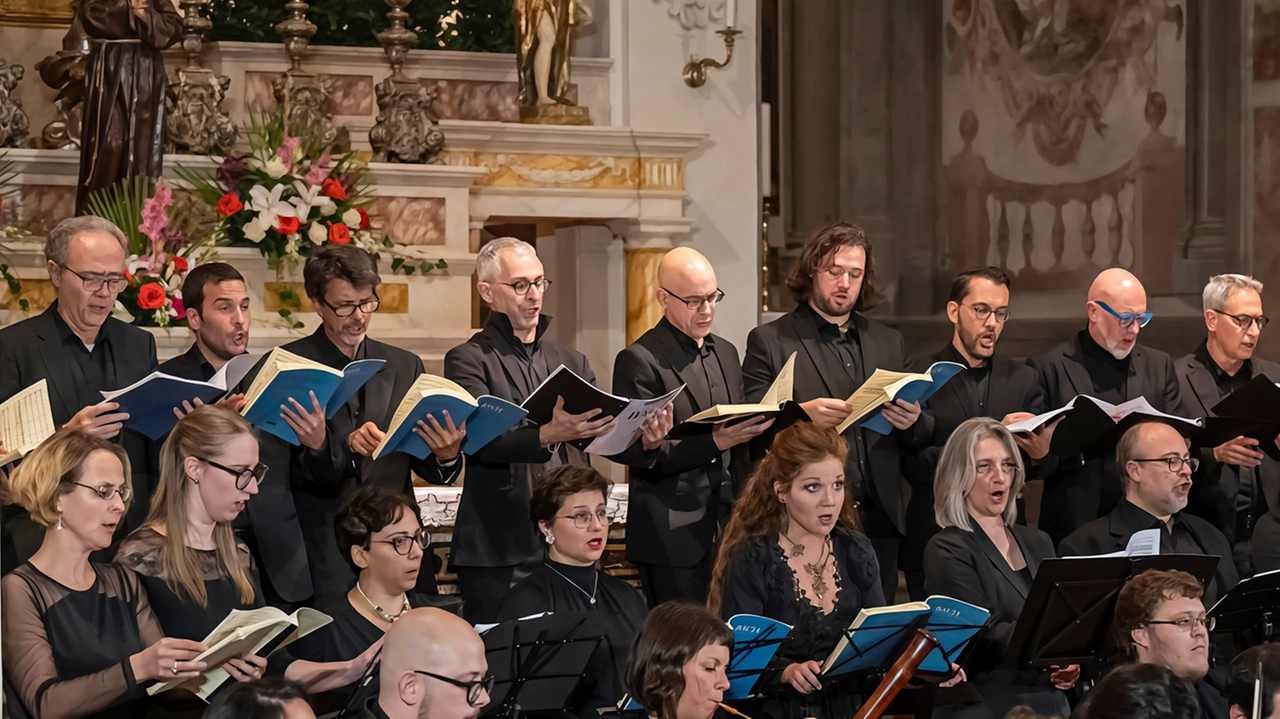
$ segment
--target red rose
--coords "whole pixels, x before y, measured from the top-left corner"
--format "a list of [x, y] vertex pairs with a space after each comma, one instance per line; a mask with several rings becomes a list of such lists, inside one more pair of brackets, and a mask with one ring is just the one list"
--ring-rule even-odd
[[174, 255], [172, 259], [176, 271], [183, 274], [189, 270], [189, 264], [186, 258]]
[[138, 297], [138, 305], [141, 309], [148, 310], [154, 310], [162, 308], [165, 304], [166, 300], [166, 293], [162, 287], [157, 283], [148, 283], [140, 286]]
[[371, 224], [370, 218], [368, 212], [362, 207], [360, 208], [356, 208], [360, 218], [359, 229], [366, 230], [370, 228]]
[[329, 231], [328, 238], [331, 243], [342, 244], [346, 244], [350, 242], [350, 233], [348, 227], [343, 223], [334, 223], [329, 226]]
[[297, 233], [299, 229], [299, 221], [297, 217], [283, 216], [278, 217], [278, 231], [283, 235], [287, 236]]
[[332, 178], [324, 179], [321, 190], [322, 194], [336, 201], [343, 201], [348, 199], [346, 191], [340, 183]]
[[222, 216], [227, 217], [237, 213], [244, 208], [242, 203], [234, 193], [226, 193], [218, 202], [216, 208], [217, 213]]

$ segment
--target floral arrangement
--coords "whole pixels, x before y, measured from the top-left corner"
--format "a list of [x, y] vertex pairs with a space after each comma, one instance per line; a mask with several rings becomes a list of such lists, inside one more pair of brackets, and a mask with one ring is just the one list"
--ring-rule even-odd
[[120, 319], [139, 326], [186, 327], [185, 312], [181, 296], [181, 284], [202, 242], [189, 242], [187, 234], [171, 224], [170, 209], [174, 203], [172, 190], [161, 186], [148, 196], [149, 183], [146, 177], [123, 181], [90, 197], [89, 205], [91, 213], [109, 220], [122, 229], [129, 240], [129, 253], [126, 270], [127, 284], [117, 297], [114, 314]]
[[216, 210], [219, 220], [211, 232], [214, 244], [258, 248], [272, 269], [279, 269], [282, 263], [296, 263], [316, 247], [329, 243], [353, 243], [375, 254], [383, 245], [374, 238], [367, 206], [372, 200], [364, 191], [365, 166], [351, 153], [334, 158], [331, 146], [323, 145], [311, 127], [296, 127], [287, 132], [281, 119], [254, 119], [248, 135], [251, 151], [246, 157], [228, 156], [213, 173], [178, 167], [178, 173], [204, 202]]

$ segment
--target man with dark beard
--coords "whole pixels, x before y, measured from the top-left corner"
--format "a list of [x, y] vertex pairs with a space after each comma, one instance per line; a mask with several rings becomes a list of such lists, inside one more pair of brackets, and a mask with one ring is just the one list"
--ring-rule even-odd
[[[947, 345], [921, 362], [917, 369], [922, 372], [935, 362], [946, 361], [962, 364], [968, 369], [958, 374], [926, 401], [924, 408], [935, 416], [931, 446], [917, 454], [905, 458], [904, 473], [912, 487], [912, 494], [906, 510], [907, 531], [900, 558], [911, 600], [924, 600], [923, 552], [930, 538], [938, 531], [934, 511], [933, 479], [941, 450], [956, 428], [967, 419], [984, 416], [1002, 420], [1006, 424], [1031, 416], [1026, 410], [1043, 404], [1034, 371], [1024, 363], [995, 354], [995, 347], [1010, 315], [1010, 280], [1004, 272], [994, 266], [960, 273], [953, 282], [946, 313], [954, 326], [953, 337]], [[1041, 460], [1048, 452], [1044, 430], [1033, 436], [1015, 437], [1031, 460]]]
[[[793, 396], [817, 426], [836, 427], [853, 411], [846, 400], [878, 368], [901, 372], [913, 366], [903, 336], [896, 330], [870, 320], [858, 312], [869, 308], [874, 300], [872, 248], [861, 227], [838, 221], [819, 230], [806, 244], [786, 284], [800, 305], [791, 313], [751, 331], [742, 369], [748, 402], [759, 402], [790, 356], [795, 353]], [[844, 478], [860, 505], [863, 529], [875, 548], [886, 600], [896, 596], [899, 544], [906, 531], [902, 457], [927, 447], [933, 432], [931, 415], [922, 415], [920, 405], [899, 400], [882, 405], [881, 411], [894, 429], [887, 436], [853, 425], [843, 433], [850, 447]]]
[[[1077, 336], [1031, 361], [1046, 404], [1032, 411], [1039, 413], [1063, 406], [1077, 395], [1088, 395], [1115, 405], [1144, 396], [1157, 411], [1173, 413], [1181, 406], [1178, 378], [1169, 354], [1137, 344], [1138, 331], [1151, 319], [1144, 287], [1133, 274], [1118, 267], [1102, 271], [1090, 286], [1086, 307], [1088, 324]], [[1038, 526], [1058, 543], [1080, 526], [1111, 511], [1124, 495], [1111, 448], [1098, 446], [1071, 456], [1049, 455], [1043, 473], [1045, 484]], [[1047, 442], [1053, 433], [1053, 426], [1043, 430]]]

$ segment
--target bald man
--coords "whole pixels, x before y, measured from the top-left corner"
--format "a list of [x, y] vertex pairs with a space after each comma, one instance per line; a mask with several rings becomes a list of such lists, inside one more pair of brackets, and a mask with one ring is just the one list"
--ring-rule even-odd
[[488, 669], [483, 642], [470, 624], [452, 613], [433, 608], [419, 608], [405, 613], [387, 630], [380, 660], [378, 697], [369, 701], [360, 717], [364, 719], [463, 719], [476, 717], [489, 702], [492, 683], [486, 680]]
[[[1170, 356], [1137, 343], [1140, 330], [1151, 319], [1144, 287], [1134, 275], [1118, 267], [1101, 271], [1090, 287], [1086, 307], [1088, 325], [1072, 339], [1029, 361], [1036, 372], [1045, 403], [1037, 413], [1062, 406], [1081, 393], [1116, 405], [1143, 396], [1156, 410], [1175, 414], [1180, 406], [1179, 382]], [[1078, 527], [1113, 510], [1123, 493], [1111, 448], [1098, 446], [1072, 456], [1047, 455], [1040, 475], [1046, 477], [1038, 527], [1059, 542]], [[1042, 429], [1037, 441], [1051, 441], [1053, 428]], [[1022, 437], [1019, 443], [1031, 441]]]
[[[713, 544], [720, 525], [726, 521], [738, 487], [750, 468], [745, 443], [765, 430], [771, 422], [758, 418], [731, 426], [717, 425], [711, 433], [661, 443], [657, 449], [645, 453], [639, 442], [625, 455], [614, 458], [631, 466], [627, 558], [639, 567], [643, 588], [652, 607], [669, 600], [704, 601], [714, 559]], [[663, 319], [618, 355], [614, 363], [613, 392], [627, 397], [644, 398], [660, 396], [684, 384], [687, 388], [673, 403], [671, 421], [676, 424], [715, 405], [745, 402], [738, 350], [729, 341], [710, 333], [717, 306], [726, 294], [718, 288], [715, 271], [703, 255], [684, 246], [666, 253], [658, 269], [656, 299], [663, 309]]]

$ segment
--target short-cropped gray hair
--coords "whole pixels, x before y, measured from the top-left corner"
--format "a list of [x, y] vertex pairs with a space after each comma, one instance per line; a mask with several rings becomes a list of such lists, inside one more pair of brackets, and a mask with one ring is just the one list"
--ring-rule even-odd
[[946, 443], [938, 460], [934, 483], [934, 505], [936, 522], [942, 528], [954, 526], [966, 531], [973, 531], [965, 498], [975, 485], [977, 474], [976, 456], [980, 442], [988, 437], [999, 440], [1006, 449], [1017, 466], [1017, 472], [1008, 489], [1006, 507], [1003, 516], [1006, 526], [1012, 526], [1018, 517], [1016, 500], [1025, 482], [1025, 471], [1020, 451], [1011, 433], [999, 421], [984, 417], [968, 419], [956, 429]]
[[1263, 289], [1263, 284], [1251, 276], [1240, 274], [1219, 274], [1211, 277], [1203, 290], [1202, 298], [1204, 311], [1214, 310], [1223, 311], [1232, 294], [1240, 290], [1253, 290], [1261, 296]]
[[499, 237], [485, 244], [477, 255], [477, 277], [479, 282], [494, 282], [499, 277], [499, 252], [510, 249], [536, 256], [536, 251], [534, 247], [525, 241], [512, 237]]
[[114, 237], [128, 255], [128, 240], [124, 233], [112, 222], [96, 216], [81, 216], [62, 220], [48, 234], [45, 245], [46, 259], [60, 265], [65, 265], [69, 252], [71, 242], [80, 234], [88, 232], [100, 232]]

